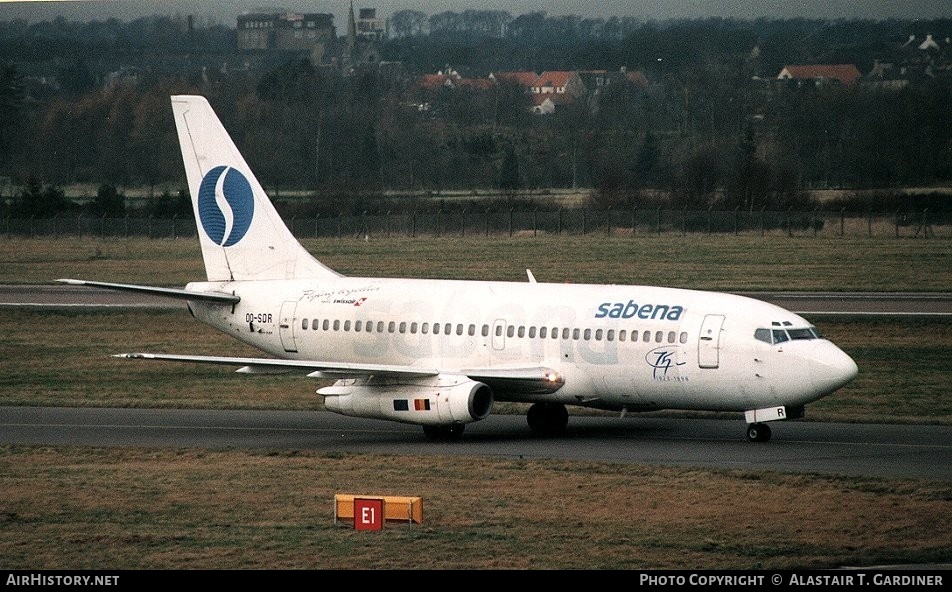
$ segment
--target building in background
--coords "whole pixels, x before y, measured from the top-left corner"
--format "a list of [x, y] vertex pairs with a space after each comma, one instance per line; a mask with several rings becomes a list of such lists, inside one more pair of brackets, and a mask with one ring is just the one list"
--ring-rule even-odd
[[360, 8], [359, 17], [355, 17], [353, 1], [351, 1], [348, 14], [348, 26], [341, 63], [347, 68], [370, 64], [378, 64], [381, 60], [378, 43], [386, 36], [386, 28], [384, 19], [377, 18], [376, 8]]
[[237, 46], [239, 51], [248, 55], [256, 55], [261, 58], [287, 54], [306, 56], [316, 65], [324, 63], [335, 56], [337, 40], [332, 14], [283, 12], [279, 13], [252, 13], [237, 16]]

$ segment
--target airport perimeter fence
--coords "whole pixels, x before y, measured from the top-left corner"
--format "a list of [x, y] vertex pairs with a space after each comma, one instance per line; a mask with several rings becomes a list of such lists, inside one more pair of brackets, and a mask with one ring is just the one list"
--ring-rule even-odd
[[[367, 214], [287, 218], [285, 222], [296, 236], [302, 239], [336, 238], [405, 237], [409, 238], [531, 236], [630, 235], [634, 236], [707, 234], [806, 237], [839, 237], [952, 238], [952, 214], [941, 212], [889, 213], [859, 213], [816, 211], [762, 211], [672, 210], [664, 209], [596, 210], [567, 209], [547, 211], [441, 209], [433, 212]], [[3, 220], [3, 233], [6, 237], [53, 238], [66, 237], [115, 238], [132, 237], [160, 239], [196, 237], [195, 219], [136, 217], [110, 218], [79, 215], [45, 219], [8, 217]]]

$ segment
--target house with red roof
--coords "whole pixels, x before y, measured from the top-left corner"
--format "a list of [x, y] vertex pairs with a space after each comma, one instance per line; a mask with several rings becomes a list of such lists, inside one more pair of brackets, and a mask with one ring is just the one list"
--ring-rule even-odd
[[457, 74], [456, 76], [449, 74], [438, 73], [436, 74], [425, 74], [419, 79], [418, 86], [424, 89], [433, 90], [442, 87], [447, 87], [452, 88], [457, 86], [460, 78]]
[[535, 94], [560, 94], [569, 95], [577, 98], [583, 95], [586, 91], [585, 86], [578, 73], [573, 71], [545, 71], [531, 85], [531, 92]]
[[490, 73], [488, 77], [489, 79], [500, 83], [508, 81], [515, 83], [526, 88], [527, 90], [531, 89], [532, 85], [539, 76], [535, 71], [515, 71], [513, 72], [502, 72]]
[[838, 84], [845, 87], [853, 86], [862, 76], [854, 64], [834, 64], [832, 65], [786, 65], [777, 76], [777, 80], [788, 81], [793, 81], [799, 84], [808, 83], [818, 86], [829, 84]]

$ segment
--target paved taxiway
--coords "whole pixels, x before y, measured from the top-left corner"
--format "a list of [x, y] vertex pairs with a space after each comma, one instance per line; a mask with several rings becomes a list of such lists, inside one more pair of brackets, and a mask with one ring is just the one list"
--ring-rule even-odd
[[[418, 455], [475, 455], [505, 458], [550, 458], [849, 475], [879, 478], [921, 478], [952, 481], [952, 426], [849, 424], [801, 421], [772, 423], [773, 437], [769, 443], [752, 444], [744, 441], [744, 420], [654, 418], [641, 416], [613, 417], [572, 416], [566, 436], [550, 439], [534, 438], [522, 416], [492, 415], [485, 420], [468, 425], [462, 442], [431, 442], [424, 439], [421, 427], [377, 420], [348, 417], [321, 411], [248, 411], [0, 407], [0, 443], [60, 445], [137, 446], [269, 449], [308, 449], [332, 451]], [[748, 294], [806, 315], [862, 315], [952, 317], [952, 294], [848, 293], [752, 293]], [[71, 286], [0, 286], [0, 307], [185, 308], [182, 302], [165, 298]]]
[[855, 424], [799, 421], [773, 423], [773, 437], [769, 443], [748, 443], [744, 438], [744, 420], [679, 418], [571, 416], [567, 435], [542, 439], [531, 434], [523, 415], [496, 415], [468, 425], [460, 442], [434, 442], [427, 440], [419, 426], [343, 416], [324, 411], [182, 410], [82, 408], [0, 407], [0, 443], [9, 444], [226, 448], [278, 450], [295, 450], [412, 455], [469, 455], [502, 458], [556, 459], [860, 476], [878, 478], [919, 478], [952, 482], [952, 426]]

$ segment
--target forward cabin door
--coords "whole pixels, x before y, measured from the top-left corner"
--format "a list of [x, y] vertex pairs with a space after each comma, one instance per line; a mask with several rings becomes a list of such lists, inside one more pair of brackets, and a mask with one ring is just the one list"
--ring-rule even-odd
[[296, 344], [294, 334], [295, 315], [297, 303], [296, 301], [287, 301], [282, 304], [279, 323], [279, 333], [281, 341], [285, 351], [291, 353], [297, 352]]
[[702, 323], [698, 344], [698, 362], [700, 368], [714, 369], [719, 367], [719, 345], [721, 329], [725, 318], [725, 315], [706, 315]]

